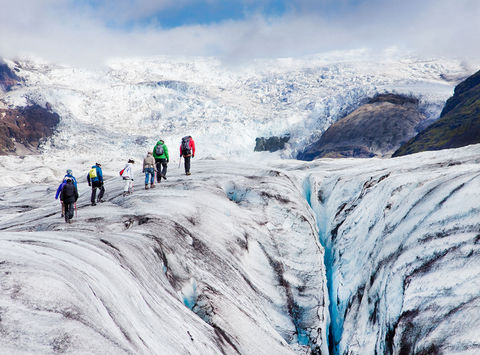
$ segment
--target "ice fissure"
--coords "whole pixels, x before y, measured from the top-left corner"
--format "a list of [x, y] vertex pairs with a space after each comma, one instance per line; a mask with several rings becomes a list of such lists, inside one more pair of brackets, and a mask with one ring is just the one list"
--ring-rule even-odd
[[473, 146], [457, 157], [435, 153], [423, 153], [417, 162], [400, 159], [392, 159], [385, 163], [374, 160], [361, 162], [313, 163], [304, 183], [305, 197], [316, 214], [320, 239], [325, 248], [325, 263], [330, 304], [329, 349], [334, 354], [389, 353], [450, 353], [455, 352], [476, 353], [478, 336], [469, 328], [474, 326], [470, 317], [479, 320], [480, 314], [467, 311], [479, 306], [477, 291], [470, 289], [480, 282], [480, 269], [475, 264], [479, 254], [478, 236], [480, 231], [478, 200], [480, 183], [478, 149]]
[[[328, 328], [327, 338], [329, 354], [336, 354], [336, 344], [342, 333], [342, 319], [339, 314], [335, 297], [333, 280], [334, 272], [332, 243], [328, 240], [326, 231], [328, 218], [326, 214], [327, 213], [323, 205], [324, 200], [322, 190], [316, 189], [314, 176], [307, 176], [303, 184], [305, 199], [315, 215], [317, 224], [319, 240], [324, 249], [324, 258], [323, 262], [325, 267], [326, 279], [326, 284], [328, 295], [328, 317], [327, 330]], [[312, 204], [312, 195], [318, 202]]]

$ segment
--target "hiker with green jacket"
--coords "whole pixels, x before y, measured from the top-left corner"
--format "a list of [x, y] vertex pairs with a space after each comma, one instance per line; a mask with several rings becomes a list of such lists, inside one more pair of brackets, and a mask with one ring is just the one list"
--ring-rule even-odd
[[166, 179], [167, 167], [169, 160], [168, 148], [167, 147], [163, 140], [160, 139], [157, 143], [153, 149], [153, 157], [155, 158], [155, 162], [157, 170], [157, 182], [159, 183], [161, 182], [161, 178]]

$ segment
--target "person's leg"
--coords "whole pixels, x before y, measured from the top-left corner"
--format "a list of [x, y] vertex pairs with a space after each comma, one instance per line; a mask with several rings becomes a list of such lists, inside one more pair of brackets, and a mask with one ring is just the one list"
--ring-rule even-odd
[[161, 181], [161, 160], [157, 159], [156, 160], [157, 176], [157, 183], [160, 183]]
[[95, 205], [96, 204], [95, 200], [96, 202], [96, 192], [97, 188], [93, 183], [92, 186], [91, 201], [92, 205]]
[[65, 222], [67, 222], [68, 224], [70, 217], [70, 204], [69, 202], [65, 202], [64, 204], [65, 208], [65, 212], [64, 215], [65, 213], [64, 219], [65, 217]]
[[68, 218], [69, 220], [73, 218], [74, 216], [74, 203], [69, 203], [68, 206]]
[[146, 168], [148, 169], [145, 169], [145, 188], [148, 188], [148, 186], [150, 175], [150, 168]]
[[185, 157], [184, 156], [185, 166], [185, 173], [188, 174], [190, 173], [190, 163], [191, 157], [189, 156]]
[[154, 184], [155, 172], [154, 168], [150, 168], [151, 172], [151, 178], [150, 183], [153, 187]]
[[102, 199], [104, 195], [105, 191], [105, 189], [103, 183], [102, 183], [99, 188], [100, 192], [99, 190], [98, 201], [104, 202], [102, 200]]
[[162, 172], [161, 174], [164, 179], [166, 179], [167, 167], [167, 162], [165, 158], [162, 162]]

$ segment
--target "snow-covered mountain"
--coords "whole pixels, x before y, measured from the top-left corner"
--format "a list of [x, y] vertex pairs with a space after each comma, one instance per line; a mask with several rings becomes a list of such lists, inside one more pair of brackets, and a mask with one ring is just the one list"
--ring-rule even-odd
[[471, 71], [458, 61], [440, 59], [398, 58], [390, 56], [375, 58], [368, 52], [343, 52], [297, 59], [264, 60], [240, 67], [232, 67], [214, 58], [183, 59], [164, 57], [113, 60], [101, 69], [84, 69], [26, 60], [7, 62], [23, 80], [24, 84], [5, 94], [1, 100], [7, 105], [21, 106], [30, 103], [48, 106], [61, 117], [59, 132], [44, 148], [45, 154], [71, 156], [88, 160], [113, 161], [130, 157], [140, 158], [162, 137], [170, 148], [177, 150], [181, 137], [187, 134], [192, 135], [200, 148], [198, 157], [240, 157], [250, 159], [255, 145], [255, 138], [290, 133], [289, 148], [282, 153], [283, 157], [294, 157], [334, 122], [360, 105], [362, 101], [380, 92], [395, 92], [419, 96], [427, 118], [437, 117], [459, 78], [465, 77]]
[[[168, 58], [118, 60], [102, 70], [85, 70], [30, 61], [9, 62], [26, 82], [3, 95], [4, 105], [49, 104], [62, 120], [58, 132], [37, 156], [1, 156], [2, 177], [0, 192], [0, 351], [11, 354], [66, 353], [79, 354], [338, 354], [477, 353], [480, 346], [479, 320], [480, 145], [390, 159], [323, 159], [308, 163], [286, 158], [373, 92], [393, 91], [419, 95], [427, 113], [437, 115], [456, 82], [444, 78], [464, 76], [465, 70], [457, 62], [383, 59], [376, 62], [352, 58], [316, 58], [262, 62], [247, 68], [229, 68], [214, 59], [181, 60]], [[144, 190], [139, 160], [160, 136], [166, 139], [172, 153], [167, 180], [150, 190]], [[63, 221], [54, 193], [66, 168], [72, 168], [79, 181], [78, 215], [70, 225]], [[106, 179], [106, 203], [90, 206], [90, 189], [84, 180], [90, 164], [102, 161]], [[256, 136], [291, 132], [291, 147], [282, 154], [252, 153]], [[190, 176], [184, 176], [175, 156], [179, 138], [187, 132], [195, 137], [197, 149]], [[118, 173], [129, 156], [137, 159], [134, 194], [124, 197]]]

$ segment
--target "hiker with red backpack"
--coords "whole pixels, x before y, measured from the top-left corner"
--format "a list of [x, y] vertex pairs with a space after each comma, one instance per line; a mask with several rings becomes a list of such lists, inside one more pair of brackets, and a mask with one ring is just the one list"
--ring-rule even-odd
[[190, 170], [190, 166], [191, 158], [194, 158], [195, 154], [195, 144], [193, 138], [190, 136], [186, 136], [182, 138], [182, 139], [180, 147], [180, 160], [183, 155], [184, 160], [185, 174], [187, 175], [191, 175]]
[[160, 183], [162, 178], [166, 180], [167, 166], [169, 162], [169, 156], [168, 149], [166, 145], [161, 138], [157, 143], [153, 149], [153, 158], [154, 156], [157, 172], [157, 183]]
[[121, 172], [121, 175], [124, 181], [124, 187], [123, 196], [125, 196], [132, 193], [133, 191], [133, 183], [134, 179], [133, 172], [133, 168], [134, 160], [129, 158], [128, 162], [124, 168]]
[[153, 153], [149, 151], [144, 159], [143, 164], [143, 171], [141, 172], [145, 173], [145, 189], [149, 189], [149, 179], [150, 181], [150, 188], [154, 188], [155, 187], [154, 183], [155, 173], [157, 171], [155, 163], [155, 158], [153, 157]]

